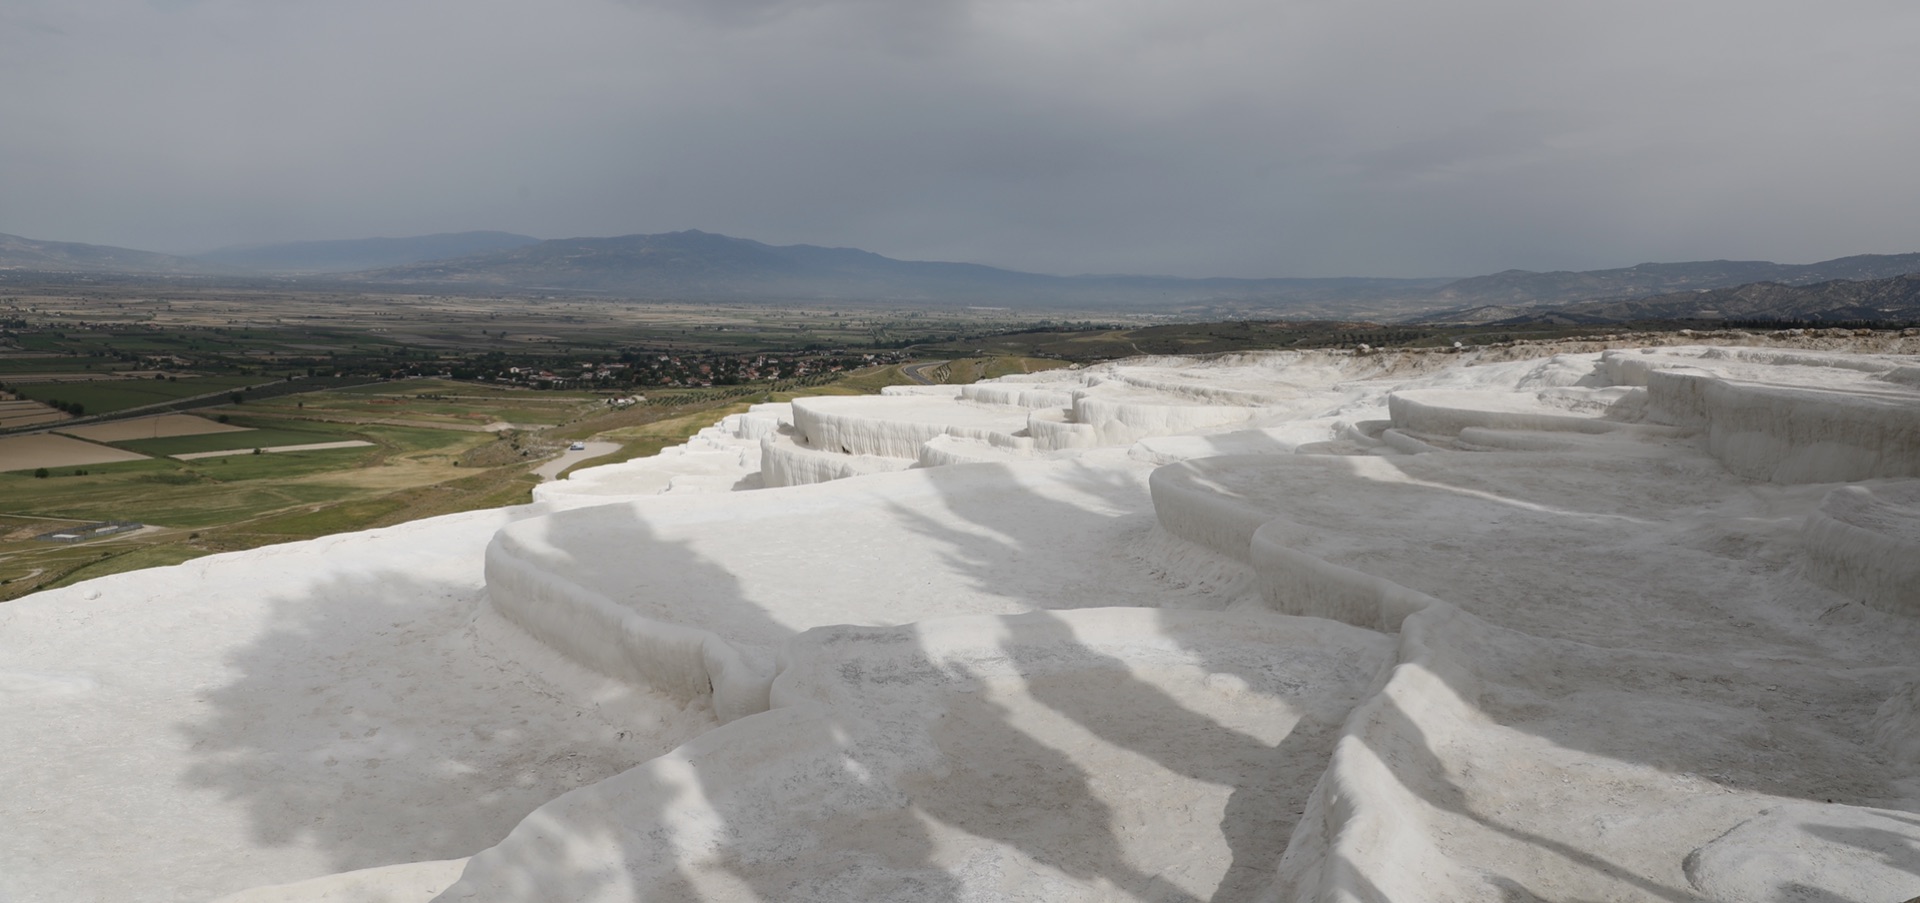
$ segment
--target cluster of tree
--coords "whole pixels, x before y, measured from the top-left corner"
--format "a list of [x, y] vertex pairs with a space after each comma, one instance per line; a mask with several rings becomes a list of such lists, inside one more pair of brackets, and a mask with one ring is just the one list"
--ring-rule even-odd
[[753, 382], [795, 380], [878, 364], [895, 363], [904, 358], [896, 352], [860, 354], [830, 350], [804, 350], [796, 352], [763, 352], [748, 354], [692, 354], [626, 349], [621, 353], [619, 362], [626, 367], [605, 374], [615, 384], [637, 387], [660, 386], [730, 386]]
[[[1435, 332], [1424, 330], [1382, 328], [1375, 330], [1360, 330], [1342, 331], [1319, 337], [1306, 337], [1301, 344], [1317, 344], [1314, 339], [1340, 347], [1364, 344], [1376, 347], [1387, 347], [1407, 345], [1435, 336]], [[1483, 342], [1510, 341], [1511, 336], [1496, 337], [1483, 337]]]
[[487, 381], [540, 388], [600, 388], [614, 390], [666, 387], [699, 388], [803, 380], [873, 365], [899, 362], [905, 358], [899, 352], [854, 353], [842, 350], [772, 351], [748, 353], [692, 352], [629, 347], [614, 355], [514, 355], [496, 351], [463, 359], [411, 362], [390, 372], [392, 376], [430, 376], [444, 374], [456, 379]]
[[1910, 321], [1873, 321], [1861, 319], [1835, 320], [1818, 320], [1791, 318], [1730, 318], [1713, 324], [1729, 328], [1774, 331], [1798, 329], [1826, 329], [1830, 328], [1853, 329], [1880, 329], [1911, 328], [1920, 324]]

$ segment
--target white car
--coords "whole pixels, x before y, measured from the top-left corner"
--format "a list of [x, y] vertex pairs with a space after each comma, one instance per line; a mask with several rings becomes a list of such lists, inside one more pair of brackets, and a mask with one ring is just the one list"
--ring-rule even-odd
[[581, 451], [586, 450], [586, 446], [584, 442], [574, 442], [569, 447], [569, 451]]

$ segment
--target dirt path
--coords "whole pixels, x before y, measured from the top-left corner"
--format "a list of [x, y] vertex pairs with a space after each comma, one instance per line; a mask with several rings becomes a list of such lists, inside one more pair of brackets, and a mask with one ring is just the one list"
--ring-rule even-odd
[[246, 448], [178, 454], [170, 456], [178, 460], [189, 460], [252, 454], [256, 452], [275, 453], [337, 449], [373, 447], [374, 443], [361, 440], [343, 440], [339, 441], [255, 448]]

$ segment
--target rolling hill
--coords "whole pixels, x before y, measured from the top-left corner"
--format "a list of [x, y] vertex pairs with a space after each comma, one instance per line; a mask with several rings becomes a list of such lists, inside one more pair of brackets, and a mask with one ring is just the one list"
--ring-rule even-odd
[[114, 273], [171, 275], [226, 272], [224, 267], [193, 259], [125, 248], [79, 243], [44, 241], [0, 233], [0, 269], [61, 273]]
[[1857, 255], [1808, 264], [1780, 264], [1767, 261], [1704, 261], [1669, 263], [1644, 263], [1632, 267], [1587, 271], [1538, 272], [1513, 270], [1454, 281], [1433, 292], [1433, 299], [1466, 307], [1558, 303], [1647, 297], [1678, 292], [1723, 288], [1763, 282], [1800, 286], [1835, 280], [1872, 280], [1920, 272], [1920, 252], [1894, 255]]
[[1145, 276], [1051, 276], [964, 263], [897, 260], [862, 250], [801, 245], [778, 246], [696, 230], [602, 238], [569, 238], [489, 253], [352, 274], [350, 278], [372, 284], [596, 293], [624, 297], [768, 302], [787, 301], [879, 301], [937, 304], [1034, 304], [1068, 306], [1150, 306], [1242, 303], [1317, 308], [1419, 299], [1445, 281], [1436, 279], [1193, 279]]
[[299, 242], [263, 245], [229, 247], [198, 255], [197, 259], [228, 267], [275, 273], [324, 273], [357, 271], [506, 250], [538, 243], [538, 238], [499, 231], [471, 231], [400, 238], [378, 238]]
[[1858, 280], [1833, 280], [1802, 286], [1763, 281], [1729, 288], [1664, 294], [1645, 298], [1528, 308], [1483, 308], [1474, 322], [1496, 325], [1554, 325], [1676, 319], [1805, 321], [1811, 323], [1837, 323], [1860, 322], [1901, 323], [1920, 322], [1920, 274], [1907, 274], [1884, 279]]

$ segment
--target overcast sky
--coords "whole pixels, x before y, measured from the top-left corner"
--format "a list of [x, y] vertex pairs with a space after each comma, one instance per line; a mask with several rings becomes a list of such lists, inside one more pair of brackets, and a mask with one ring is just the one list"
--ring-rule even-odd
[[1052, 273], [1117, 272], [1193, 275], [1454, 275], [1723, 257], [1805, 262], [1853, 253], [1920, 251], [1920, 4], [1907, 0], [1453, 0], [557, 0], [0, 0], [0, 233], [186, 253], [239, 243], [497, 229], [549, 238], [702, 229], [769, 242], [856, 246], [900, 258], [962, 260]]

